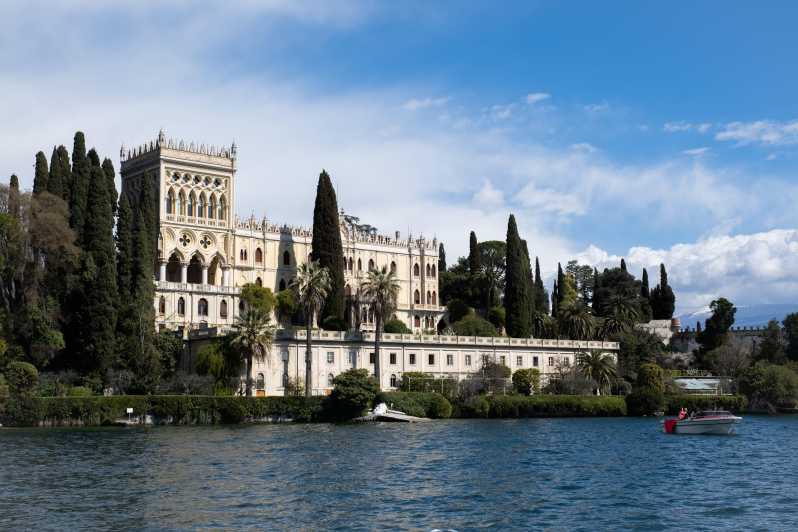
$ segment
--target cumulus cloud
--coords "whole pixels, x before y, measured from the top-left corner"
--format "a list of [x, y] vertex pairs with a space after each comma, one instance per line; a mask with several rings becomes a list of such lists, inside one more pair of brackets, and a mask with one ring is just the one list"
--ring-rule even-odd
[[737, 145], [758, 144], [766, 146], [774, 146], [798, 144], [798, 120], [783, 122], [764, 120], [750, 122], [732, 122], [724, 125], [722, 130], [716, 134], [715, 139], [721, 141], [731, 141], [737, 143]]
[[[653, 286], [657, 281], [657, 267], [664, 262], [668, 271], [669, 281], [677, 295], [677, 304], [680, 309], [689, 309], [702, 307], [716, 297], [725, 297], [738, 304], [748, 304], [766, 301], [773, 303], [789, 303], [798, 299], [798, 279], [794, 274], [798, 269], [798, 229], [775, 229], [767, 232], [729, 236], [716, 236], [700, 240], [694, 243], [680, 243], [665, 249], [655, 249], [643, 246], [630, 248], [624, 257], [630, 271], [639, 277], [643, 267], [647, 268]], [[622, 256], [611, 254], [595, 246], [590, 246], [577, 255], [578, 261], [601, 268], [617, 266]]]
[[531, 93], [526, 96], [526, 102], [531, 105], [549, 99], [551, 95], [548, 93], [540, 92], [535, 93]]
[[433, 107], [438, 107], [448, 104], [449, 98], [447, 97], [441, 97], [437, 98], [411, 99], [403, 104], [404, 109], [412, 111]]

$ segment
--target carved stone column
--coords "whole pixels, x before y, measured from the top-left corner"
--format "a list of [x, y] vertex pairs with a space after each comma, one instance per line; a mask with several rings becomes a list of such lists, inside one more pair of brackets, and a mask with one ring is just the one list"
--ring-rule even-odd
[[187, 281], [187, 272], [188, 264], [184, 262], [181, 262], [181, 283], [186, 285]]

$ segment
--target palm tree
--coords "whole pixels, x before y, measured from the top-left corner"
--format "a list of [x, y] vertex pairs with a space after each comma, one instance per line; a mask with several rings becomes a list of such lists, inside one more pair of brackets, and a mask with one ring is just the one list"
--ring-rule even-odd
[[321, 266], [316, 261], [301, 264], [297, 271], [297, 277], [292, 281], [291, 286], [296, 293], [298, 302], [304, 313], [306, 320], [306, 355], [305, 360], [306, 364], [305, 375], [305, 396], [309, 398], [312, 394], [312, 338], [311, 333], [314, 322], [324, 303], [331, 289], [331, 281], [328, 269]]
[[617, 377], [617, 372], [614, 360], [611, 355], [595, 350], [579, 354], [577, 363], [580, 370], [586, 378], [591, 379], [597, 383], [596, 395], [600, 395], [602, 389], [610, 385], [613, 379]]
[[603, 322], [600, 329], [600, 335], [603, 339], [610, 338], [615, 338], [628, 331], [633, 327], [635, 322], [639, 319], [640, 314], [639, 309], [632, 297], [622, 293], [618, 293], [611, 296], [604, 306], [606, 317]]
[[375, 316], [375, 343], [374, 347], [375, 359], [375, 373], [379, 387], [381, 388], [381, 373], [380, 354], [379, 350], [383, 325], [392, 314], [396, 308], [397, 297], [400, 289], [400, 285], [394, 272], [384, 266], [379, 270], [372, 270], [368, 272], [367, 277], [362, 286], [363, 294]]
[[257, 307], [248, 307], [237, 317], [233, 327], [234, 331], [231, 341], [234, 346], [238, 346], [243, 350], [246, 363], [246, 396], [252, 396], [252, 372], [253, 358], [262, 361], [269, 357], [271, 346], [274, 338], [275, 326], [271, 324], [271, 319], [268, 313]]
[[594, 326], [594, 320], [592, 316], [585, 305], [581, 303], [574, 303], [561, 309], [558, 318], [560, 333], [566, 335], [568, 338], [578, 340], [586, 340], [591, 338]]

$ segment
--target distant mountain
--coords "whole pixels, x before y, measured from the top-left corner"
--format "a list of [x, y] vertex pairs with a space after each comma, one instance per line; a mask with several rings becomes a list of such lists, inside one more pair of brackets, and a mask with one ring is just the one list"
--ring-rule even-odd
[[[743, 326], [747, 327], [758, 326], [765, 326], [772, 319], [782, 321], [786, 315], [794, 312], [798, 312], [798, 303], [793, 304], [762, 304], [746, 306], [737, 306], [737, 311], [735, 315], [734, 327]], [[706, 319], [711, 316], [711, 312], [708, 306], [706, 308], [696, 312], [678, 316], [683, 328], [687, 328], [694, 329], [697, 321], [701, 321], [702, 328]]]

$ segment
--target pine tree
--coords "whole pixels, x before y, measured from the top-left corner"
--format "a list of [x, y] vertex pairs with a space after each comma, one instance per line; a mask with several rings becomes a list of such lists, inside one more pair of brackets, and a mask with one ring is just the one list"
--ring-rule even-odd
[[43, 152], [39, 150], [35, 157], [35, 173], [33, 187], [33, 194], [37, 195], [43, 191], [47, 191], [48, 185], [49, 174], [47, 158]]
[[90, 177], [90, 163], [86, 154], [85, 141], [83, 133], [79, 131], [75, 133], [72, 157], [72, 164], [69, 207], [70, 207], [70, 226], [76, 231], [78, 238], [78, 242], [82, 247], [84, 240], [84, 227], [86, 220], [87, 205]]
[[79, 340], [79, 345], [71, 346], [73, 353], [80, 353], [80, 361], [77, 366], [83, 370], [100, 378], [105, 378], [109, 369], [116, 363], [116, 311], [115, 302], [117, 297], [116, 274], [116, 255], [114, 247], [112, 206], [110, 202], [104, 172], [97, 166], [91, 168], [90, 174], [91, 178], [87, 200], [86, 217], [92, 222], [87, 224], [84, 237], [84, 252], [81, 259], [79, 298], [80, 306], [76, 308], [76, 314], [73, 325], [78, 333], [72, 338]]
[[439, 243], [439, 248], [438, 271], [439, 275], [447, 271], [446, 255], [443, 243]]
[[645, 299], [649, 299], [650, 295], [649, 286], [649, 282], [647, 270], [643, 268], [642, 276], [641, 289], [641, 297]]
[[470, 234], [468, 263], [469, 265], [469, 271], [473, 277], [481, 272], [480, 256], [477, 238], [475, 232], [471, 230]]
[[330, 276], [330, 291], [320, 315], [319, 323], [323, 326], [328, 319], [328, 325], [334, 328], [342, 328], [344, 324], [344, 297], [343, 248], [341, 240], [339, 217], [336, 194], [329, 175], [324, 169], [319, 176], [314, 210], [313, 225], [312, 251], [314, 261], [318, 261], [321, 267], [327, 268]]
[[112, 205], [113, 215], [117, 216], [118, 195], [115, 183], [115, 173], [112, 161], [108, 158], [105, 158], [102, 163], [102, 169], [105, 175], [110, 198]]
[[11, 216], [17, 219], [20, 219], [20, 199], [19, 182], [16, 174], [12, 174], [9, 181], [8, 204], [8, 211]]
[[526, 338], [531, 337], [531, 317], [529, 313], [528, 275], [524, 265], [525, 259], [522, 244], [518, 231], [514, 215], [510, 215], [508, 222], [506, 249], [505, 295], [504, 302], [506, 313], [506, 330], [509, 337]]
[[535, 278], [534, 282], [535, 290], [534, 295], [536, 302], [536, 309], [538, 313], [549, 314], [550, 309], [549, 298], [542, 279], [538, 257], [536, 257], [535, 264]]

